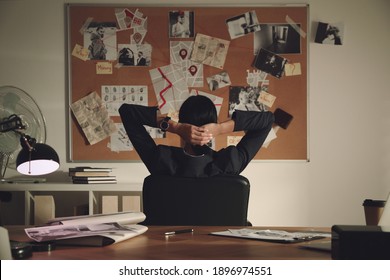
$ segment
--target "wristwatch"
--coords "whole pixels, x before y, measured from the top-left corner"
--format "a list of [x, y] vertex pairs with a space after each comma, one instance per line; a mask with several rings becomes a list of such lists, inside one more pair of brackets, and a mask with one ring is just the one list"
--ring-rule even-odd
[[169, 127], [169, 123], [167, 122], [172, 118], [168, 117], [165, 117], [160, 123], [159, 125], [161, 130], [164, 132], [166, 132], [167, 131]]

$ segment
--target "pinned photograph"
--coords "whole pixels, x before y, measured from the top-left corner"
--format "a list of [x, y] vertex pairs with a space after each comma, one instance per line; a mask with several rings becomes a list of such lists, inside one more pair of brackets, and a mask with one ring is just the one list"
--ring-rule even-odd
[[211, 91], [215, 91], [216, 90], [227, 86], [231, 84], [230, 78], [227, 72], [225, 71], [223, 71], [219, 73], [207, 78], [207, 82]]
[[152, 45], [148, 44], [144, 43], [146, 44], [135, 45], [137, 46], [137, 50], [135, 58], [135, 66], [149, 66], [151, 65], [152, 51]]
[[126, 44], [118, 44], [118, 62], [123, 66], [135, 66], [135, 62], [137, 50], [137, 46], [136, 45]]
[[254, 67], [271, 75], [277, 78], [281, 78], [284, 72], [284, 68], [286, 63], [287, 63], [287, 59], [284, 58], [276, 54], [271, 52], [264, 49], [260, 49], [259, 53], [257, 55], [254, 63]]
[[[297, 54], [301, 53], [301, 36], [291, 25], [287, 24], [261, 24], [261, 30], [254, 33], [254, 46], [255, 56], [261, 48], [268, 50], [277, 54]], [[297, 24], [298, 28], [301, 25]]]
[[84, 48], [89, 49], [89, 60], [116, 60], [116, 47], [117, 42], [116, 31], [116, 22], [91, 22], [88, 27], [84, 31]]
[[190, 11], [182, 11], [178, 10], [180, 11], [173, 11], [169, 12], [169, 37], [172, 38], [190, 38], [194, 37], [194, 13]]
[[338, 45], [342, 45], [343, 39], [343, 33], [344, 27], [342, 23], [334, 24], [319, 22], [318, 25], [316, 33], [315, 42], [318, 43], [323, 44]]
[[227, 18], [226, 22], [231, 39], [235, 39], [243, 36], [260, 30], [261, 28], [255, 11], [251, 11], [228, 19]]
[[266, 106], [258, 101], [261, 92], [261, 88], [257, 87], [251, 87], [231, 86], [229, 92], [229, 116], [230, 118], [235, 110], [248, 111], [267, 111]]

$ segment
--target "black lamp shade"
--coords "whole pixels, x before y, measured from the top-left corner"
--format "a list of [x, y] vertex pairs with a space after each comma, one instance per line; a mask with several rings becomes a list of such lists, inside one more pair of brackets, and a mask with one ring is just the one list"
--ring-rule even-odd
[[45, 144], [41, 143], [35, 143], [32, 150], [30, 151], [27, 149], [23, 148], [18, 155], [16, 162], [17, 170], [20, 173], [26, 175], [42, 175], [51, 173], [57, 170], [60, 162], [59, 157], [55, 150], [51, 147]]

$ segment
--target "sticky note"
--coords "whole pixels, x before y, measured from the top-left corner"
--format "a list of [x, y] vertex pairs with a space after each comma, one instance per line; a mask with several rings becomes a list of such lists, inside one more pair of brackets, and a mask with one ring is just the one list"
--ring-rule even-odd
[[284, 72], [285, 70], [285, 75], [288, 76], [301, 75], [301, 64], [299, 63], [295, 63], [291, 64], [286, 64], [285, 67]]
[[84, 61], [86, 61], [88, 58], [89, 54], [89, 50], [80, 45], [76, 44], [72, 52], [72, 55]]
[[98, 62], [96, 65], [96, 74], [112, 74], [113, 72], [113, 67], [111, 62]]

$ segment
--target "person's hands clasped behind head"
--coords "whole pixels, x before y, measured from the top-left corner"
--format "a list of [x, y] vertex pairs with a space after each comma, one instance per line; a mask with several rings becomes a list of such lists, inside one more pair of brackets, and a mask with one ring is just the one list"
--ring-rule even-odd
[[216, 109], [214, 103], [207, 97], [198, 95], [196, 96], [191, 96], [187, 99], [185, 101], [180, 108], [179, 113], [179, 132], [178, 133], [185, 142], [184, 144], [184, 148], [188, 147], [193, 149], [195, 145], [196, 146], [201, 146], [205, 145], [212, 139], [213, 135], [213, 131], [208, 131], [213, 127], [211, 124], [217, 125], [218, 118]]
[[[217, 113], [215, 105], [208, 97], [198, 95], [189, 97], [183, 103], [179, 112], [178, 122], [158, 113], [158, 106], [145, 106], [125, 103], [119, 109], [120, 116], [128, 136], [135, 149], [151, 174], [159, 174], [190, 177], [201, 177], [214, 176], [218, 174], [240, 174], [246, 167], [259, 150], [272, 127], [274, 120], [272, 112], [263, 112], [235, 110], [231, 118], [222, 122], [217, 122]], [[146, 130], [145, 125], [162, 129], [162, 131], [178, 135], [181, 140], [181, 147], [157, 144]], [[231, 133], [237, 131], [246, 131], [239, 143], [216, 151], [209, 144], [211, 138]]]
[[192, 145], [199, 145], [201, 146], [206, 144], [212, 140], [213, 136], [213, 135], [205, 126], [201, 127], [200, 127], [186, 123], [178, 123], [177, 126], [177, 133], [186, 143], [190, 143]]

